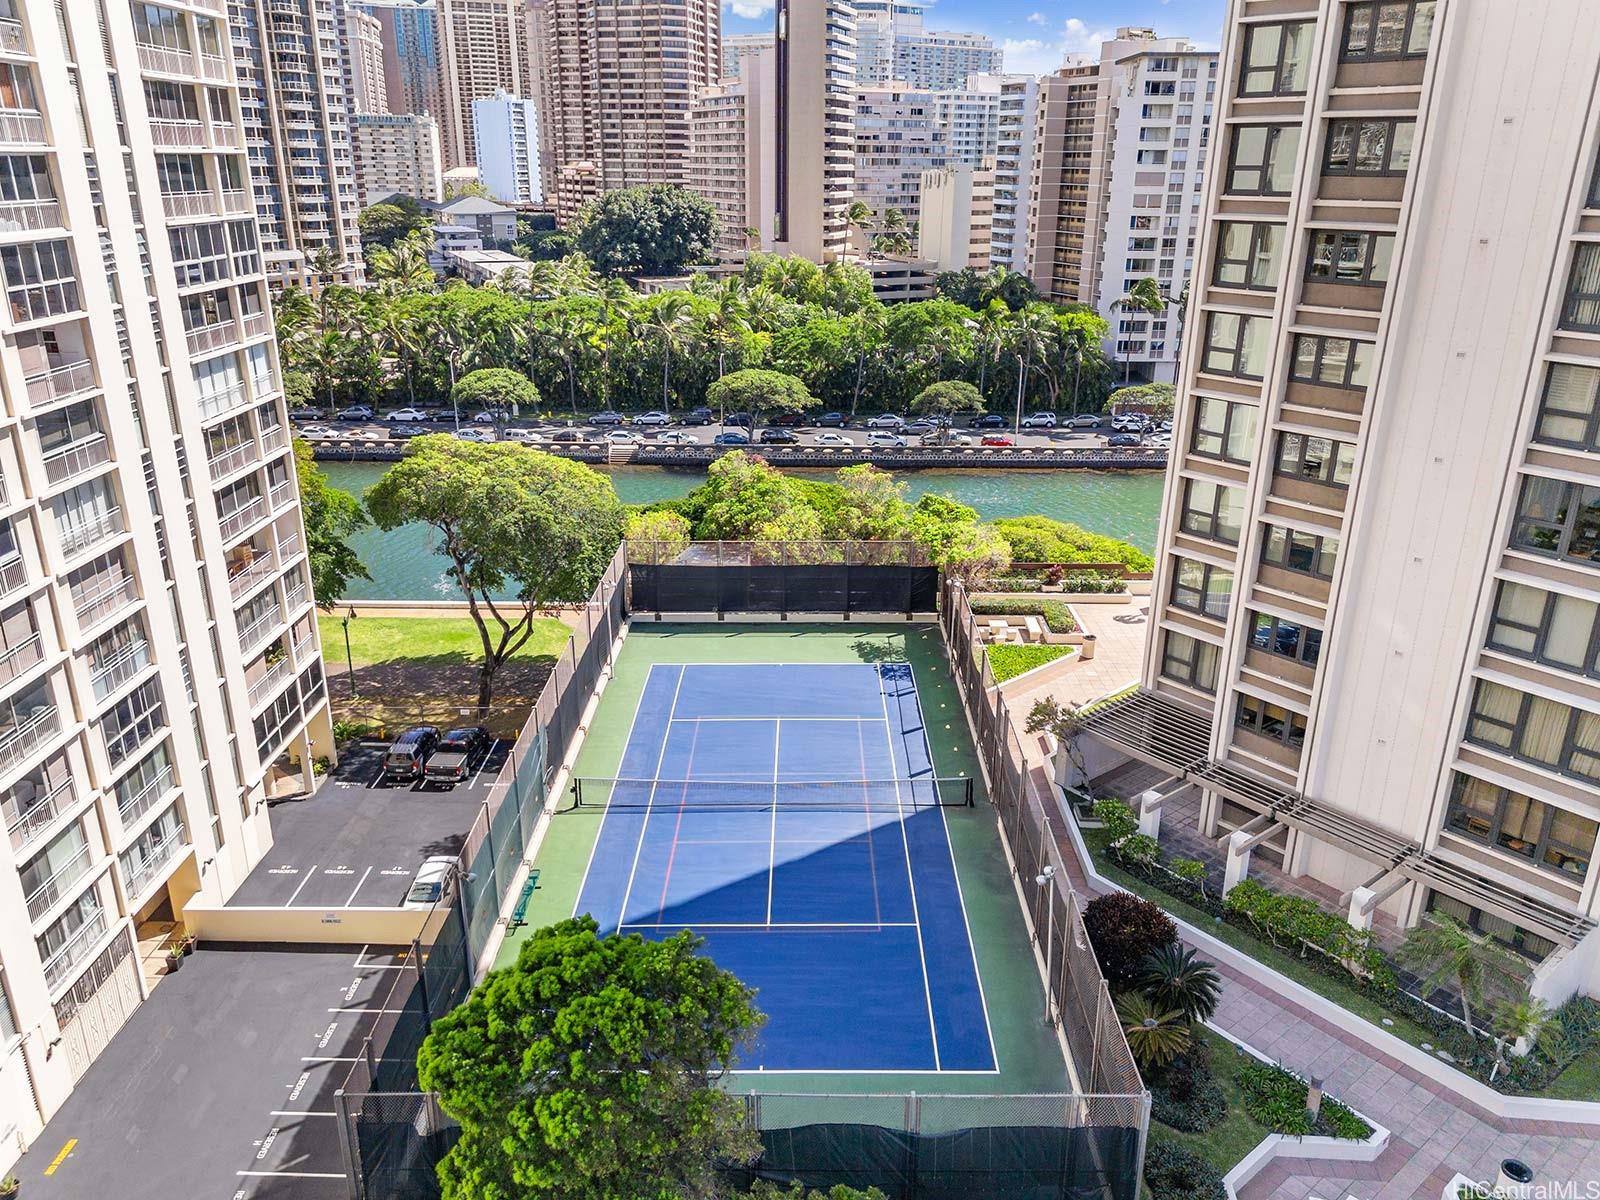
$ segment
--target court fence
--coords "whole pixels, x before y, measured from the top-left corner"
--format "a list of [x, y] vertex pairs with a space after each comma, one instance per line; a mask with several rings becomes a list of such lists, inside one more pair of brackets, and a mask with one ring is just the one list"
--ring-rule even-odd
[[940, 617], [954, 677], [971, 724], [1011, 870], [1019, 892], [1045, 984], [1049, 1018], [1067, 1046], [1094, 1123], [1137, 1130], [1137, 1152], [1130, 1177], [1138, 1180], [1148, 1126], [1150, 1102], [1083, 925], [1081, 900], [1071, 886], [1066, 864], [1052, 828], [1052, 817], [1030, 781], [1026, 756], [1012, 717], [991, 670], [961, 582], [945, 580]]
[[902, 614], [908, 619], [919, 613], [932, 613], [938, 604], [939, 572], [922, 545], [912, 541], [667, 542], [628, 541], [629, 611], [663, 618], [724, 618], [729, 615], [834, 616], [848, 619], [857, 614]]

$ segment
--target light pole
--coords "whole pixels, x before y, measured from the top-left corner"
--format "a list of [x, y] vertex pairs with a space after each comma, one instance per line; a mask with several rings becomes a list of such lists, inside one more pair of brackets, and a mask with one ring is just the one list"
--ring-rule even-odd
[[347, 657], [347, 676], [351, 699], [359, 698], [354, 675], [349, 630], [350, 621], [356, 619], [358, 615], [352, 604], [341, 621]]
[[[1053, 942], [1052, 933], [1054, 905], [1050, 901], [1047, 890], [1053, 879], [1055, 872], [1055, 866], [1046, 863], [1035, 878], [1034, 882], [1044, 895], [1045, 902], [1046, 924], [1041, 952], [1045, 965], [1044, 1009], [1043, 1016], [1045, 1027], [1053, 1027], [1050, 982], [1052, 976], [1051, 951]], [[1039, 937], [1039, 931], [1035, 922], [1035, 937]], [[1044, 829], [1048, 832], [1049, 827], [1047, 821]]]

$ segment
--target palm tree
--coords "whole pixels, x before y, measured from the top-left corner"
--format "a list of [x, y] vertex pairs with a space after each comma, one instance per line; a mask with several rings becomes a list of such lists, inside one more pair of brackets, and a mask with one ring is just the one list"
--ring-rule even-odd
[[1016, 397], [1016, 413], [1013, 432], [1019, 431], [1028, 374], [1034, 359], [1048, 353], [1051, 340], [1057, 332], [1052, 316], [1045, 308], [1031, 307], [1016, 313], [1007, 326], [1006, 339], [1008, 347], [1018, 360], [1018, 387]]
[[1003, 303], [1007, 309], [1014, 311], [1037, 299], [1037, 292], [1030, 280], [1020, 273], [1003, 266], [993, 266], [979, 281], [977, 297], [981, 305], [985, 307], [997, 300]]
[[847, 207], [844, 215], [847, 228], [865, 241], [876, 215], [873, 209], [862, 200], [858, 199], [851, 202]]
[[990, 358], [997, 353], [1004, 340], [1006, 326], [1010, 318], [1010, 310], [1002, 300], [997, 297], [988, 301], [979, 315], [975, 331], [975, 343], [978, 355], [979, 370], [977, 385], [981, 394], [984, 389], [986, 371]]
[[1535, 1039], [1551, 1017], [1543, 999], [1524, 994], [1520, 999], [1508, 1000], [1498, 1007], [1493, 1018], [1496, 1062], [1491, 1074], [1491, 1084], [1500, 1070], [1507, 1066], [1506, 1052], [1509, 1047], [1525, 1038]]
[[745, 317], [751, 331], [769, 333], [775, 330], [784, 318], [790, 307], [783, 300], [771, 287], [763, 283], [748, 290], [745, 300]]
[[1220, 997], [1221, 979], [1212, 964], [1198, 957], [1194, 950], [1171, 943], [1156, 950], [1146, 959], [1143, 970], [1135, 984], [1154, 1005], [1181, 1012], [1189, 1022], [1208, 1020], [1214, 1013]]
[[591, 344], [592, 324], [585, 315], [570, 309], [557, 313], [548, 330], [548, 335], [557, 355], [562, 361], [567, 376], [570, 409], [575, 418], [578, 413], [576, 394], [576, 367], [585, 347]]
[[1482, 1002], [1486, 985], [1493, 981], [1498, 987], [1507, 976], [1522, 975], [1521, 965], [1512, 954], [1493, 941], [1476, 935], [1449, 914], [1433, 912], [1408, 933], [1398, 952], [1400, 963], [1422, 972], [1422, 987], [1428, 991], [1452, 985], [1459, 990], [1463, 1017], [1469, 1029], [1474, 1027], [1473, 1006]]
[[[1113, 303], [1112, 307], [1125, 311], [1144, 312], [1154, 319], [1165, 313], [1168, 301], [1154, 277], [1139, 280], [1121, 297]], [[1125, 385], [1131, 380], [1131, 357], [1125, 359]]]
[[660, 338], [663, 352], [662, 387], [662, 410], [670, 410], [670, 372], [673, 349], [684, 344], [688, 332], [694, 323], [693, 305], [685, 294], [673, 292], [662, 296], [643, 324]]
[[1174, 297], [1169, 294], [1167, 298], [1169, 302], [1177, 306], [1177, 319], [1174, 348], [1174, 385], [1181, 384], [1181, 365], [1184, 325], [1190, 294], [1190, 281], [1186, 279], [1178, 295]]
[[1190, 1047], [1192, 1039], [1191, 1027], [1181, 1012], [1161, 1008], [1139, 992], [1127, 992], [1116, 1001], [1116, 1009], [1130, 1049], [1138, 1065], [1147, 1069], [1165, 1066]]
[[706, 332], [717, 347], [718, 379], [722, 378], [726, 372], [726, 355], [729, 348], [750, 332], [744, 281], [735, 275], [714, 288], [711, 294], [714, 306], [705, 319]]
[[881, 343], [886, 331], [886, 319], [882, 306], [873, 304], [853, 314], [851, 321], [852, 332], [856, 338], [858, 347], [855, 383], [853, 389], [850, 413], [852, 417], [856, 414], [864, 382], [866, 364], [869, 353], [875, 353]]
[[394, 304], [386, 304], [381, 308], [378, 318], [376, 333], [393, 360], [402, 365], [406, 382], [408, 403], [414, 406], [416, 400], [414, 386], [414, 360], [421, 347], [420, 331], [410, 315], [404, 310]]
[[747, 250], [755, 250], [759, 245], [761, 236], [759, 228], [752, 226], [746, 226], [743, 231]]

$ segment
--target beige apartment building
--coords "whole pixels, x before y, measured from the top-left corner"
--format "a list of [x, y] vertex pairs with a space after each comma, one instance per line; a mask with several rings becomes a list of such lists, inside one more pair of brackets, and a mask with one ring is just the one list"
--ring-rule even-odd
[[1144, 824], [1224, 839], [1229, 885], [1253, 870], [1296, 877], [1359, 924], [1411, 925], [1430, 911], [1446, 912], [1527, 957], [1535, 993], [1555, 1002], [1577, 990], [1600, 991], [1600, 876], [1594, 857], [1600, 822], [1600, 69], [1600, 23], [1585, 0], [1411, 0], [1401, 3], [1230, 0], [1220, 62], [1215, 162], [1209, 174], [1153, 596], [1151, 636], [1141, 688], [1097, 711], [1089, 721], [1107, 761], [1138, 760], [1168, 778], [1141, 796]]
[[649, 183], [687, 184], [691, 159], [691, 111], [699, 94], [718, 82], [722, 68], [719, 0], [653, 0], [624, 6], [595, 0], [531, 0], [527, 7], [526, 38], [540, 113], [543, 192], [562, 222], [570, 220], [584, 203], [608, 190]]
[[935, 266], [938, 271], [959, 271], [968, 267], [983, 270], [990, 266], [990, 249], [995, 211], [995, 172], [992, 165], [975, 167], [968, 163], [924, 171], [920, 182], [921, 214], [917, 236], [917, 258]]
[[742, 55], [740, 75], [700, 92], [691, 111], [691, 158], [687, 186], [714, 204], [719, 222], [718, 256], [732, 260], [753, 247], [770, 246], [773, 239], [775, 181], [776, 53], [770, 48]]
[[844, 258], [851, 234], [846, 214], [855, 195], [855, 7], [847, 0], [778, 0], [776, 7], [777, 63], [777, 117], [774, 250], [823, 263]]
[[343, 16], [344, 29], [341, 47], [344, 58], [344, 83], [350, 115], [389, 112], [385, 72], [382, 25], [377, 17], [346, 0], [341, 0], [345, 5]]
[[352, 117], [351, 126], [356, 178], [363, 208], [395, 194], [432, 202], [443, 200], [443, 170], [437, 124], [431, 116], [410, 114], [358, 114]]
[[530, 69], [527, 0], [434, 0], [434, 33], [440, 77], [438, 117], [445, 168], [451, 170], [476, 165], [472, 102], [503, 90], [514, 96], [531, 97], [535, 77]]
[[1025, 217], [1025, 226], [1013, 225], [1013, 239], [1027, 248], [1019, 263], [1013, 258], [1014, 268], [1027, 273], [1040, 293], [1062, 302], [1079, 302], [1084, 281], [1090, 277], [1099, 244], [1088, 239], [1091, 181], [1102, 83], [1097, 63], [1070, 65], [1040, 79], [1034, 106], [1034, 126], [1025, 206], [1014, 192], [1007, 207]]
[[153, 985], [140, 942], [159, 955], [173, 918], [192, 897], [225, 900], [271, 846], [266, 800], [309, 787], [313, 755], [331, 752], [330, 722], [262, 249], [245, 163], [240, 90], [221, 4], [67, 4], [14, 0], [0, 19], [0, 73], [7, 107], [0, 125], [0, 283], [0, 481], [0, 806], [7, 832], [0, 854], [0, 1171], [36, 1134]]

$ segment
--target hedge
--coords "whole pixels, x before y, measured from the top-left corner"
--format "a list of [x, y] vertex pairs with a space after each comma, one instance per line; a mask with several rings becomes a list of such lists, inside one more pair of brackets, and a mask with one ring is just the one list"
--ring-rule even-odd
[[1069, 608], [1063, 601], [1045, 599], [1037, 600], [1017, 598], [1004, 598], [980, 595], [971, 599], [969, 606], [974, 615], [1040, 615], [1051, 632], [1061, 634], [1075, 632], [1077, 627]]
[[1234, 1080], [1244, 1094], [1246, 1112], [1259, 1123], [1277, 1133], [1292, 1136], [1323, 1136], [1354, 1140], [1363, 1140], [1373, 1135], [1373, 1128], [1346, 1106], [1330, 1097], [1323, 1097], [1315, 1121], [1307, 1108], [1308, 1088], [1306, 1082], [1284, 1068], [1265, 1062], [1253, 1061], [1242, 1064], [1235, 1072]]
[[1221, 1174], [1210, 1162], [1185, 1148], [1171, 1143], [1152, 1140], [1147, 1148], [1144, 1167], [1144, 1179], [1153, 1200], [1226, 1200], [1227, 1194]]
[[992, 673], [996, 682], [1003, 682], [1072, 653], [1071, 648], [1063, 645], [1041, 644], [1008, 645], [997, 644], [986, 647]]

